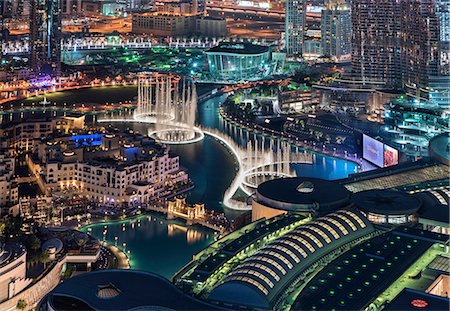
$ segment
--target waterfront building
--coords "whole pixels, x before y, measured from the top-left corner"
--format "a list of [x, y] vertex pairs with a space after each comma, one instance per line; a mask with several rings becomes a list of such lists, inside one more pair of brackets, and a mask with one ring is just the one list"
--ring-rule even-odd
[[29, 168], [36, 177], [40, 188], [47, 195], [70, 191], [75, 192], [93, 201], [106, 205], [115, 206], [125, 204], [132, 205], [136, 204], [147, 203], [157, 196], [164, 195], [174, 187], [188, 183], [188, 175], [179, 167], [179, 158], [170, 154], [167, 147], [146, 136], [125, 132], [109, 133], [95, 132], [51, 137], [43, 140], [37, 147], [33, 156], [29, 158], [28, 163]]
[[12, 298], [26, 288], [32, 281], [32, 280], [26, 277], [26, 259], [27, 251], [22, 245], [16, 244], [3, 244], [0, 240], [0, 306], [4, 302]]
[[211, 37], [223, 37], [227, 35], [226, 21], [222, 19], [189, 14], [180, 14], [161, 12], [150, 12], [148, 13], [134, 14], [132, 21], [132, 32], [139, 34], [150, 34], [156, 36], [169, 36], [173, 37], [182, 36], [193, 36], [197, 35]]
[[15, 162], [14, 153], [12, 149], [6, 149], [0, 148], [0, 217], [4, 214], [17, 215], [19, 211], [18, 210], [19, 197], [18, 190], [18, 185], [16, 181], [15, 174]]
[[306, 1], [302, 0], [286, 0], [285, 21], [285, 49], [288, 56], [301, 56], [303, 47], [304, 40], [306, 29], [305, 30], [306, 16]]
[[322, 54], [323, 55], [337, 61], [350, 60], [351, 56], [351, 31], [350, 10], [345, 6], [337, 6], [335, 7], [330, 7], [322, 10], [321, 23], [321, 32]]
[[208, 62], [209, 71], [213, 79], [221, 81], [257, 80], [258, 79], [267, 76], [270, 72], [270, 52], [269, 47], [251, 44], [252, 43], [237, 43], [223, 42], [216, 46], [206, 51]]
[[180, 215], [189, 219], [194, 219], [203, 218], [205, 215], [205, 208], [204, 204], [197, 203], [192, 205], [187, 204], [185, 197], [178, 197], [168, 201], [168, 205], [167, 209], [168, 215], [176, 216]]
[[61, 18], [61, 2], [57, 0], [31, 0], [30, 25], [30, 53], [29, 66], [37, 76], [48, 75], [59, 77], [61, 70], [61, 35], [62, 31]]

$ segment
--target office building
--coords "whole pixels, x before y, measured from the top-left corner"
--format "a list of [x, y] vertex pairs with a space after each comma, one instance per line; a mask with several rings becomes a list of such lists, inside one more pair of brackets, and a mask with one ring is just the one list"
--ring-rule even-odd
[[0, 3], [0, 14], [1, 12], [3, 18], [16, 18], [20, 17], [24, 14], [25, 10], [25, 6], [27, 5], [27, 2], [23, 0], [1, 0]]
[[30, 67], [37, 76], [49, 75], [59, 77], [61, 70], [61, 2], [57, 0], [31, 0], [30, 27], [30, 54], [29, 63]]
[[306, 9], [306, 5], [305, 1], [301, 0], [286, 0], [285, 30], [285, 49], [288, 56], [301, 56], [303, 47], [305, 33]]
[[350, 60], [351, 56], [351, 31], [350, 10], [344, 6], [344, 7], [329, 8], [322, 10], [321, 23], [321, 31], [322, 55], [338, 61], [343, 60]]
[[73, 18], [83, 13], [82, 8], [82, 0], [61, 0], [61, 12], [63, 16], [69, 18]]

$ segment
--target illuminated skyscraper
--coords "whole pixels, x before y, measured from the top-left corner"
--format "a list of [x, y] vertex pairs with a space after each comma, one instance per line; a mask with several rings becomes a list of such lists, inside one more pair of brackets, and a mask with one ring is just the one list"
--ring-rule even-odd
[[350, 57], [351, 51], [351, 33], [350, 10], [345, 6], [338, 6], [334, 7], [329, 7], [323, 10], [322, 9], [321, 26], [322, 54], [328, 57], [335, 58], [338, 60]]
[[30, 27], [30, 68], [34, 71], [36, 75], [46, 75], [59, 76], [61, 69], [61, 9], [59, 0], [31, 0]]
[[304, 39], [306, 8], [306, 4], [304, 0], [286, 0], [286, 6], [285, 29], [285, 37], [286, 51], [289, 56], [301, 56]]
[[352, 5], [352, 72], [356, 78], [368, 83], [378, 83], [378, 87], [385, 87], [402, 88], [412, 97], [445, 106], [450, 106], [450, 93], [449, 89], [450, 81], [449, 0], [401, 0], [397, 1], [383, 0], [353, 0]]

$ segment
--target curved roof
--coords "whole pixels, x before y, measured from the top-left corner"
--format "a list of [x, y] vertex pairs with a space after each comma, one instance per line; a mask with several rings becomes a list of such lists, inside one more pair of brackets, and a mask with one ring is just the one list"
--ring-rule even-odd
[[435, 159], [444, 164], [449, 165], [450, 161], [450, 151], [449, 147], [450, 143], [450, 138], [448, 133], [444, 133], [437, 136], [430, 140], [429, 145], [429, 149], [430, 155], [434, 157]]
[[350, 193], [346, 188], [338, 183], [330, 181], [315, 178], [296, 177], [292, 178], [286, 178], [270, 180], [259, 185], [256, 194], [256, 200], [266, 206], [278, 209], [300, 211], [310, 211], [318, 208], [322, 211], [326, 210], [330, 211], [335, 209], [342, 208], [349, 201]]
[[256, 308], [271, 309], [276, 299], [296, 276], [302, 272], [319, 259], [330, 252], [349, 242], [373, 231], [373, 227], [366, 218], [356, 211], [340, 210], [302, 226], [300, 226], [265, 246], [230, 272], [225, 281], [211, 292], [209, 299], [238, 305], [245, 305]]
[[168, 310], [220, 310], [221, 308], [193, 298], [183, 293], [167, 280], [160, 276], [146, 272], [129, 270], [106, 270], [87, 273], [73, 277], [59, 284], [48, 296], [47, 301], [55, 310]]
[[266, 46], [257, 45], [250, 43], [246, 42], [238, 43], [223, 42], [218, 45], [206, 51], [206, 53], [214, 53], [235, 54], [250, 55], [266, 53], [270, 49]]
[[392, 190], [369, 190], [356, 193], [352, 195], [352, 200], [358, 209], [364, 212], [368, 212], [386, 215], [407, 215], [417, 213], [422, 204], [420, 200], [413, 196], [403, 192]]

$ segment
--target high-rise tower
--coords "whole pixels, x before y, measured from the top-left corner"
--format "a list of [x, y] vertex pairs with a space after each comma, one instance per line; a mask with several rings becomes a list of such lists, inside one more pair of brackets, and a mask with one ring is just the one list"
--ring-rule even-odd
[[402, 88], [412, 97], [445, 106], [450, 106], [450, 31], [449, 0], [400, 0], [396, 1], [384, 0], [352, 0], [352, 72], [355, 78], [368, 83], [378, 83], [378, 87], [385, 87]]
[[285, 30], [285, 39], [286, 51], [289, 56], [301, 56], [304, 39], [305, 26], [306, 10], [306, 5], [304, 0], [286, 0]]
[[59, 76], [61, 69], [61, 9], [59, 0], [31, 0], [30, 25], [30, 68], [34, 71], [36, 75], [46, 75]]
[[334, 58], [338, 60], [349, 58], [351, 53], [351, 32], [350, 11], [346, 5], [336, 5], [334, 6], [330, 4], [327, 8], [322, 10], [321, 23], [321, 32], [322, 54], [328, 57]]

